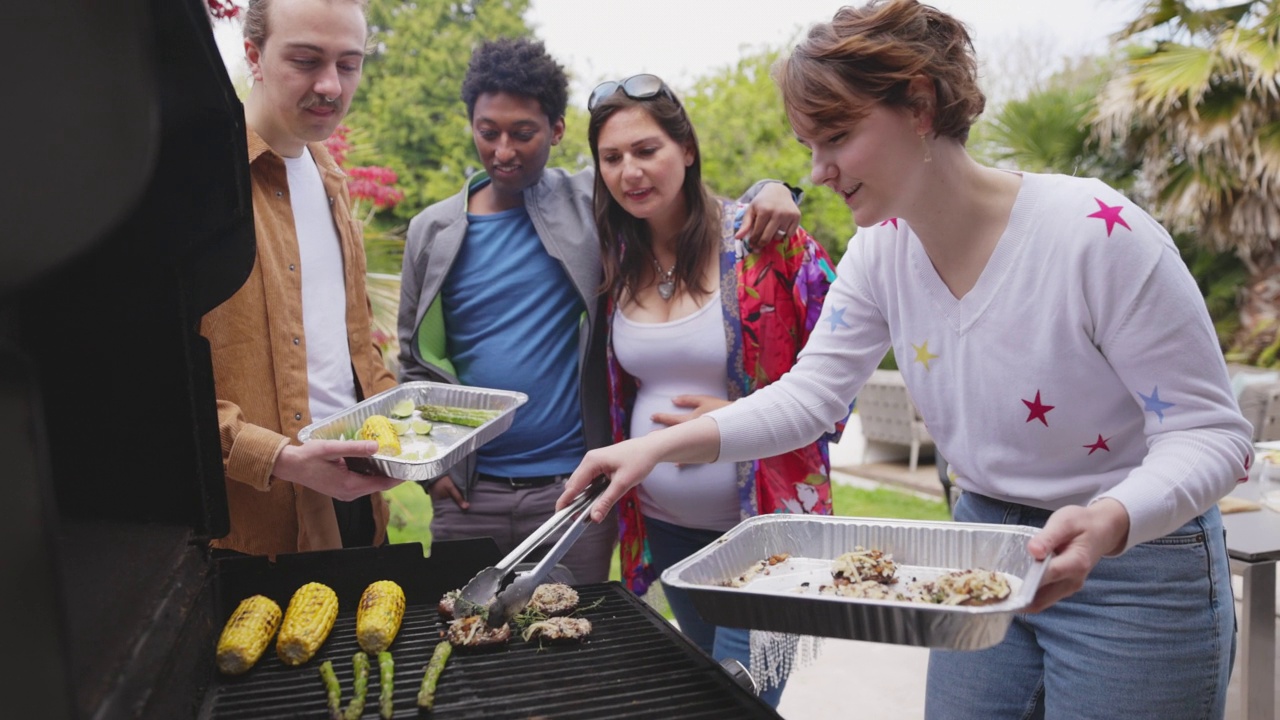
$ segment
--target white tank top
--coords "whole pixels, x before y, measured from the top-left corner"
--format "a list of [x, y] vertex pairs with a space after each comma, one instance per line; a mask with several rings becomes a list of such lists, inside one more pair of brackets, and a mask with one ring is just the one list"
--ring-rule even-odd
[[[630, 428], [631, 437], [640, 437], [664, 426], [649, 419], [655, 412], [683, 413], [689, 410], [673, 405], [670, 398], [684, 394], [702, 394], [725, 399], [727, 395], [727, 350], [719, 290], [704, 306], [691, 315], [666, 323], [644, 323], [628, 320], [621, 311], [614, 313], [612, 342], [615, 356], [622, 368], [639, 382]], [[727, 531], [740, 521], [735, 463], [694, 464], [678, 467], [672, 463], [659, 463], [638, 488], [641, 511], [646, 516], [685, 527]]]
[[329, 202], [319, 170], [306, 146], [299, 158], [284, 158], [288, 176], [288, 182], [301, 263], [302, 305], [309, 392], [309, 410], [313, 421], [319, 421], [356, 403], [356, 391], [347, 336], [344, 266], [340, 243]]

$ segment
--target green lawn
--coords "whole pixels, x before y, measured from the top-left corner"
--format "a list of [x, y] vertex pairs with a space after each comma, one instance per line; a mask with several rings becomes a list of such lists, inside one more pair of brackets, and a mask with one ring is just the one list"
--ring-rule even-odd
[[[836, 514], [843, 516], [895, 518], [927, 520], [945, 520], [949, 518], [945, 503], [940, 500], [924, 499], [912, 494], [885, 487], [870, 490], [833, 483], [833, 503]], [[388, 531], [390, 543], [421, 542], [425, 550], [429, 551], [430, 541], [431, 500], [418, 483], [406, 482], [384, 494], [390, 503], [391, 521]], [[611, 578], [620, 578], [616, 553]]]
[[950, 518], [946, 505], [941, 499], [924, 499], [914, 494], [883, 486], [872, 490], [833, 483], [833, 503], [835, 514], [839, 516], [893, 518], [923, 520], [946, 520]]

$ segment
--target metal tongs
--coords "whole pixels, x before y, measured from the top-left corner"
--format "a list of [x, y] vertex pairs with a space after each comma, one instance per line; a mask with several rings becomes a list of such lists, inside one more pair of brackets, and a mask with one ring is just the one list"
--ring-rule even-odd
[[[609, 484], [608, 479], [601, 475], [567, 506], [554, 514], [509, 554], [495, 565], [481, 570], [461, 591], [455, 603], [455, 616], [462, 617], [483, 614], [489, 627], [498, 627], [507, 622], [527, 604], [537, 586], [545, 578], [591, 522], [588, 510], [591, 504]], [[569, 525], [564, 534], [533, 569], [517, 578], [508, 588], [499, 592], [506, 577], [518, 564], [545, 540], [565, 525]]]

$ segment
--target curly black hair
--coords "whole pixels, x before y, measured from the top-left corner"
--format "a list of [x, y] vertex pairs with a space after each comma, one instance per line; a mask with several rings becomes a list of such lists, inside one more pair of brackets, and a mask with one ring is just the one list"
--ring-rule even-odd
[[568, 79], [563, 67], [548, 55], [542, 42], [526, 38], [501, 38], [485, 42], [474, 50], [461, 88], [461, 97], [467, 107], [469, 120], [473, 118], [476, 100], [481, 94], [502, 92], [536, 98], [552, 124], [564, 116], [568, 95]]

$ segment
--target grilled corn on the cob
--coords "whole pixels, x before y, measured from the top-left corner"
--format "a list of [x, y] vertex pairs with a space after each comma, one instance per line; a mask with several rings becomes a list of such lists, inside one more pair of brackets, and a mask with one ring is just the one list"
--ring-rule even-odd
[[478, 427], [500, 415], [498, 411], [475, 408], [466, 408], [428, 404], [417, 406], [423, 419], [436, 422], [442, 422], [471, 427]]
[[399, 438], [389, 418], [381, 415], [373, 415], [365, 420], [359, 432], [360, 439], [377, 441], [379, 446], [378, 454], [394, 456], [401, 454], [401, 447]]
[[259, 659], [280, 625], [282, 612], [277, 604], [269, 598], [259, 595], [255, 595], [241, 601], [225, 625], [218, 641], [216, 653], [216, 665], [223, 674], [238, 675], [248, 671]]
[[333, 626], [338, 610], [337, 594], [330, 588], [320, 583], [312, 582], [304, 585], [295, 592], [284, 615], [277, 644], [277, 653], [283, 662], [289, 665], [300, 665], [310, 659], [325, 641]]
[[387, 649], [394, 639], [402, 622], [405, 606], [405, 596], [401, 587], [393, 581], [379, 580], [369, 585], [363, 593], [358, 606], [356, 626], [357, 638], [360, 646], [365, 652], [374, 655]]

